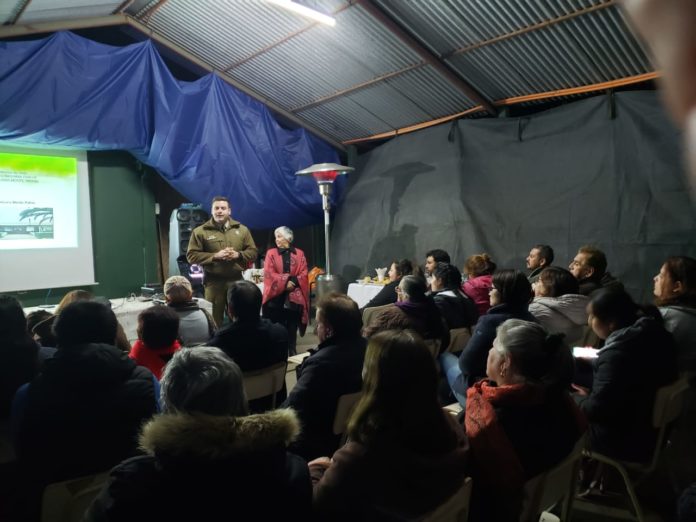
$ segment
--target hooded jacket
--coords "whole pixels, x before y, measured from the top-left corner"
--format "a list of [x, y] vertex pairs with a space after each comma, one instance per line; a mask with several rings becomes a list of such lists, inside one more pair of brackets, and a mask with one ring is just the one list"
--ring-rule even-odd
[[587, 326], [587, 317], [586, 309], [589, 299], [586, 295], [574, 294], [568, 294], [557, 297], [536, 297], [529, 306], [529, 312], [551, 333], [564, 333], [566, 345], [573, 346], [581, 345]]
[[590, 423], [590, 437], [592, 449], [616, 459], [640, 462], [646, 462], [655, 446], [656, 432], [652, 425], [652, 414], [656, 393], [659, 388], [673, 382], [677, 377], [676, 349], [672, 337], [656, 319], [649, 317], [641, 317], [631, 326], [611, 332], [594, 362], [592, 387], [588, 396], [578, 398], [578, 403]]
[[140, 437], [140, 447], [147, 454], [127, 460], [112, 470], [109, 480], [88, 511], [86, 519], [91, 521], [180, 520], [224, 520], [226, 512], [229, 520], [308, 520], [311, 507], [311, 483], [306, 463], [300, 458], [287, 452], [286, 447], [299, 434], [299, 423], [293, 410], [277, 410], [267, 413], [241, 417], [217, 416], [199, 413], [166, 413], [154, 418], [143, 427]]

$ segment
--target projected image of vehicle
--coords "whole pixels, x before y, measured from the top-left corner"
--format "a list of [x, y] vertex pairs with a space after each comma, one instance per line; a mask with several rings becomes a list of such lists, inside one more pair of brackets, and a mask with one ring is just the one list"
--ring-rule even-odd
[[17, 213], [13, 212], [16, 218], [0, 219], [0, 240], [17, 239], [54, 239], [53, 208], [47, 207], [34, 207], [21, 210]]

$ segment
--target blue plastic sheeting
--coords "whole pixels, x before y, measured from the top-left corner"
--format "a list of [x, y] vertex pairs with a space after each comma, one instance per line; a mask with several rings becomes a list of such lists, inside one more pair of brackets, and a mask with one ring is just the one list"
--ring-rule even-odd
[[[227, 195], [232, 203], [234, 217], [253, 228], [272, 228], [283, 224], [296, 227], [320, 222], [322, 218], [321, 201], [316, 184], [312, 179], [295, 177], [294, 172], [315, 163], [338, 161], [338, 154], [331, 146], [302, 129], [289, 130], [280, 126], [265, 106], [211, 74], [192, 82], [179, 81], [171, 75], [151, 40], [119, 48], [103, 45], [67, 32], [60, 32], [40, 40], [17, 42], [0, 42], [0, 142], [22, 145], [91, 150], [127, 150], [144, 163], [153, 167], [181, 194], [207, 208], [213, 195]], [[343, 180], [338, 180], [335, 195], [337, 201]]]

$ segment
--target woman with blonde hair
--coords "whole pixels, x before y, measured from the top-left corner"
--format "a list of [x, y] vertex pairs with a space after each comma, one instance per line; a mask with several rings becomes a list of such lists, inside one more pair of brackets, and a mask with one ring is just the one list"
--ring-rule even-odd
[[496, 265], [487, 253], [483, 253], [468, 257], [462, 271], [467, 275], [467, 280], [463, 283], [461, 288], [464, 293], [473, 300], [477, 307], [478, 312], [480, 316], [486, 313], [490, 307], [489, 299], [489, 295], [492, 285], [492, 276], [496, 269]]
[[457, 490], [464, 480], [469, 446], [462, 430], [440, 406], [437, 397], [437, 373], [433, 359], [421, 338], [413, 332], [392, 330], [377, 333], [370, 339], [365, 359], [363, 394], [352, 415], [348, 427], [349, 442], [335, 453], [331, 460], [325, 457], [309, 463], [314, 482], [314, 505], [318, 513], [327, 520], [362, 520], [409, 519], [420, 517], [437, 507]]

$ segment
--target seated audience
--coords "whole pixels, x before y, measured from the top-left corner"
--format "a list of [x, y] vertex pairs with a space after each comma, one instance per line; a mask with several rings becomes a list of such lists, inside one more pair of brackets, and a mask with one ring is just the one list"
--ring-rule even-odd
[[343, 395], [360, 391], [362, 383], [362, 371], [366, 342], [361, 336], [362, 318], [356, 303], [345, 294], [331, 293], [322, 298], [317, 305], [316, 318], [316, 332], [320, 343], [317, 348], [297, 369], [297, 383], [282, 406], [293, 408], [297, 413], [303, 428], [299, 438], [291, 447], [291, 451], [309, 459], [332, 454], [338, 446], [339, 438], [333, 434], [333, 425], [338, 399]]
[[214, 335], [216, 328], [212, 316], [205, 310], [199, 307], [197, 301], [193, 299], [193, 291], [190, 281], [182, 276], [172, 276], [167, 279], [164, 285], [164, 293], [167, 305], [173, 309], [179, 316], [179, 326], [178, 339], [183, 346], [193, 346], [203, 344]]
[[654, 290], [655, 302], [664, 320], [664, 326], [674, 337], [678, 351], [679, 369], [686, 372], [696, 372], [696, 259], [684, 256], [668, 257], [654, 279]]
[[[232, 283], [228, 291], [227, 313], [230, 320], [229, 324], [221, 329], [217, 333], [207, 344], [219, 348], [238, 364], [243, 372], [249, 372], [266, 368], [287, 360], [289, 343], [287, 330], [282, 325], [261, 317], [262, 295], [260, 290], [253, 282], [240, 280]], [[272, 396], [250, 401], [249, 406], [252, 412], [262, 412], [272, 407]], [[277, 396], [280, 402], [286, 398], [284, 388]]]
[[206, 346], [180, 350], [166, 367], [162, 381], [161, 398], [163, 413], [150, 420], [140, 431], [139, 443], [145, 454], [125, 461], [113, 469], [108, 481], [89, 509], [85, 518], [89, 521], [175, 520], [224, 520], [226, 512], [231, 520], [307, 520], [311, 518], [311, 484], [306, 463], [300, 458], [287, 452], [286, 447], [301, 428], [292, 410], [278, 410], [258, 415], [248, 415], [242, 374], [238, 366], [217, 348]]
[[20, 302], [13, 297], [6, 295], [0, 295], [0, 420], [8, 419], [10, 412], [10, 408], [15, 391], [22, 385], [32, 380], [38, 370], [38, 355], [39, 347], [33, 339], [27, 330], [27, 322]]
[[529, 306], [529, 311], [550, 333], [564, 333], [566, 344], [572, 347], [581, 345], [587, 328], [587, 314], [586, 309], [589, 297], [579, 294], [579, 286], [577, 280], [568, 270], [558, 267], [549, 267], [542, 270], [534, 286], [535, 298]]
[[314, 507], [323, 520], [341, 521], [392, 520], [415, 520], [434, 509], [454, 493], [463, 483], [467, 462], [468, 446], [462, 430], [440, 406], [437, 397], [437, 373], [434, 362], [422, 340], [411, 331], [384, 331], [370, 338], [365, 358], [363, 395], [354, 410], [348, 425], [348, 443], [335, 452], [332, 459], [325, 457], [309, 463], [314, 482]]
[[449, 254], [445, 251], [441, 249], [434, 249], [426, 252], [426, 261], [424, 266], [425, 278], [430, 279], [435, 268], [438, 263], [445, 263], [449, 264], [451, 261]]
[[26, 316], [27, 324], [27, 330], [34, 340], [39, 346], [38, 358], [39, 364], [43, 364], [45, 360], [55, 355], [57, 342], [52, 330], [54, 315], [48, 311], [39, 309], [30, 313]]
[[[54, 320], [58, 317], [62, 310], [69, 304], [79, 301], [88, 301], [94, 299], [94, 295], [88, 291], [77, 289], [66, 293], [57, 306], [54, 312]], [[131, 346], [127, 336], [121, 324], [117, 322], [117, 328], [116, 339], [114, 345], [126, 353], [129, 353]], [[109, 302], [107, 306], [112, 306]]]
[[474, 302], [461, 291], [461, 272], [452, 264], [438, 263], [434, 269], [431, 287], [433, 300], [447, 324], [448, 329], [468, 328], [475, 324], [478, 318], [478, 311]]
[[534, 284], [537, 280], [542, 270], [551, 266], [554, 258], [554, 253], [552, 248], [548, 245], [538, 244], [531, 249], [526, 259], [526, 266], [530, 273], [528, 277], [531, 283]]
[[116, 336], [117, 322], [115, 315], [107, 306], [91, 301], [77, 301], [62, 309], [53, 326], [59, 348], [53, 358], [47, 360], [40, 374], [17, 391], [12, 408], [12, 423], [17, 455], [24, 482], [22, 489], [29, 508], [40, 506], [40, 493], [47, 484], [104, 471], [121, 461], [137, 453], [137, 434], [141, 424], [157, 411], [157, 381], [149, 370], [139, 366], [124, 353], [113, 345]]
[[363, 308], [371, 308], [391, 304], [397, 302], [397, 296], [396, 289], [402, 277], [413, 273], [413, 266], [411, 261], [407, 259], [392, 262], [388, 273], [389, 281], [380, 291], [377, 295], [370, 300]]
[[623, 289], [623, 285], [606, 270], [607, 264], [607, 260], [604, 252], [591, 245], [581, 246], [573, 260], [569, 266], [569, 270], [578, 281], [580, 294], [588, 296], [593, 292], [601, 288]]
[[592, 388], [588, 390], [576, 386], [578, 403], [590, 423], [591, 449], [616, 459], [638, 462], [643, 462], [651, 456], [656, 440], [656, 431], [652, 425], [652, 415], [655, 396], [658, 389], [674, 381], [677, 377], [677, 365], [676, 350], [673, 337], [663, 328], [661, 314], [653, 307], [641, 307], [635, 304], [626, 291], [602, 289], [593, 295], [588, 306], [589, 323], [594, 331], [605, 343], [593, 363], [594, 369]]
[[467, 260], [464, 266], [464, 272], [468, 279], [462, 285], [462, 291], [473, 300], [477, 307], [479, 316], [484, 315], [490, 307], [488, 296], [492, 285], [492, 275], [496, 269], [496, 265], [491, 259], [488, 254], [484, 253], [483, 254], [470, 256]]
[[468, 390], [465, 418], [466, 431], [471, 446], [473, 490], [471, 521], [488, 520], [502, 522], [519, 520], [524, 483], [533, 477], [558, 465], [572, 450], [586, 427], [584, 418], [568, 393], [572, 372], [572, 357], [562, 341], [562, 335], [549, 335], [541, 325], [511, 318], [497, 328], [497, 335], [488, 355], [486, 374], [489, 380], [480, 381]]
[[181, 347], [177, 339], [179, 324], [179, 316], [174, 310], [166, 306], [156, 305], [139, 312], [137, 329], [138, 339], [133, 346], [128, 356], [140, 365], [149, 369], [159, 381], [165, 365]]
[[375, 314], [364, 330], [364, 334], [367, 338], [380, 331], [396, 329], [411, 329], [427, 340], [435, 340], [440, 342], [440, 349], [445, 350], [449, 344], [450, 337], [447, 326], [432, 298], [426, 294], [427, 287], [424, 278], [410, 275], [402, 278], [397, 288], [398, 299], [395, 304], [387, 307]]
[[463, 407], [466, 402], [466, 390], [486, 375], [486, 363], [489, 351], [496, 336], [496, 330], [500, 324], [509, 319], [520, 319], [528, 321], [536, 321], [528, 311], [528, 305], [532, 298], [532, 292], [531, 285], [525, 275], [519, 271], [506, 269], [495, 273], [492, 279], [492, 286], [489, 297], [491, 307], [487, 314], [479, 318], [471, 338], [458, 358], [452, 354], [442, 354], [440, 360], [443, 371], [453, 393]]

